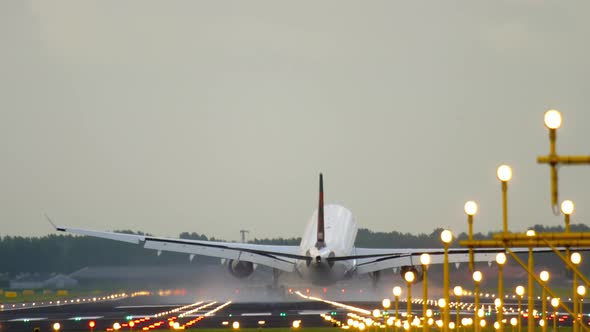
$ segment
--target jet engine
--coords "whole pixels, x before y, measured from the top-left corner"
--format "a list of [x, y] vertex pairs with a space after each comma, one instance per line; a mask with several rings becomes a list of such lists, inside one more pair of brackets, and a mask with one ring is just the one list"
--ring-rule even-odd
[[254, 269], [254, 266], [252, 262], [242, 261], [230, 260], [228, 264], [228, 269], [231, 274], [235, 277], [240, 279], [245, 278], [249, 276], [253, 273]]
[[410, 271], [414, 273], [415, 277], [415, 279], [413, 283], [417, 283], [422, 281], [424, 276], [423, 272], [421, 268], [419, 270], [417, 267], [413, 266], [402, 266], [400, 270], [402, 278], [404, 278], [405, 274]]

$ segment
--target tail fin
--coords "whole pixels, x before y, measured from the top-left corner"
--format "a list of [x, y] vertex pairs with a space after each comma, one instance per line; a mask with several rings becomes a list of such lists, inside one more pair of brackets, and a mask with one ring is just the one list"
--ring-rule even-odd
[[317, 226], [317, 237], [316, 248], [323, 248], [325, 245], [325, 240], [324, 217], [324, 211], [323, 188], [323, 176], [320, 172], [319, 181], [319, 203], [317, 217], [318, 215]]

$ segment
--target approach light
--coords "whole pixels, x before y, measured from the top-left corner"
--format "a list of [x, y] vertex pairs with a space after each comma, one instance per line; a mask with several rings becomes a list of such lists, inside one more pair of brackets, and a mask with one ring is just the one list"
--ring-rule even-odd
[[525, 291], [524, 287], [522, 285], [518, 285], [520, 286], [517, 286], [515, 291], [518, 296], [522, 297], [524, 295]]
[[482, 280], [483, 276], [481, 272], [482, 271], [474, 271], [473, 274], [473, 280], [476, 282], [480, 282]]
[[571, 262], [575, 265], [579, 265], [581, 262], [581, 257], [580, 253], [576, 252], [575, 252], [571, 254], [570, 258]]
[[441, 233], [441, 239], [443, 243], [448, 244], [453, 240], [453, 235], [451, 231], [449, 230], [443, 230]]
[[384, 309], [386, 309], [390, 308], [391, 304], [391, 300], [387, 298], [382, 300], [382, 305]]
[[454, 295], [459, 296], [461, 296], [463, 294], [463, 290], [461, 286], [455, 286], [453, 290], [454, 294]]
[[500, 265], [504, 265], [506, 262], [507, 258], [505, 254], [506, 253], [501, 252], [496, 255], [496, 262]]
[[550, 276], [548, 271], [544, 270], [540, 272], [540, 278], [543, 282], [547, 282], [549, 280], [549, 276]]
[[509, 165], [502, 165], [498, 167], [497, 172], [497, 177], [500, 181], [505, 182], [507, 182], [511, 180], [512, 176], [512, 171]]
[[464, 210], [467, 215], [472, 216], [476, 215], [478, 211], [478, 205], [473, 201], [467, 201], [464, 206]]
[[557, 129], [561, 126], [562, 120], [561, 113], [557, 110], [552, 109], [547, 111], [546, 111], [544, 115], [544, 122], [545, 126], [549, 129]]
[[431, 258], [429, 254], [427, 253], [423, 253], [422, 255], [421, 253], [420, 260], [421, 264], [426, 266], [430, 264], [431, 262]]
[[401, 287], [399, 286], [395, 286], [393, 289], [393, 295], [397, 297], [399, 297], [401, 295], [402, 291]]
[[566, 215], [570, 215], [573, 214], [574, 210], [574, 203], [570, 200], [564, 200], [561, 204], [561, 209], [562, 213]]

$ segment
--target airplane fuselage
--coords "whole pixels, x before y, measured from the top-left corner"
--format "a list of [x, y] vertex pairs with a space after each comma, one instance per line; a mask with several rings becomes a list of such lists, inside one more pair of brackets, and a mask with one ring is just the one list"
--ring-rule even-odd
[[311, 257], [310, 262], [300, 261], [296, 264], [296, 271], [303, 279], [316, 285], [329, 285], [346, 278], [350, 276], [354, 270], [356, 262], [348, 260], [329, 262], [328, 258], [333, 256], [340, 257], [353, 255], [354, 249], [354, 244], [357, 232], [357, 226], [353, 218], [351, 211], [342, 206], [334, 204], [326, 204], [324, 207], [324, 221], [325, 237], [323, 245], [317, 246], [318, 240], [317, 234], [318, 224], [317, 210], [312, 216], [305, 229], [300, 245], [300, 254]]

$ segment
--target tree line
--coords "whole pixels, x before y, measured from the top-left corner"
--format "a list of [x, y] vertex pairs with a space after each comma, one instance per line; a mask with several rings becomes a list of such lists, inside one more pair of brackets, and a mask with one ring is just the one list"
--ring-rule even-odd
[[[84, 236], [60, 235], [48, 235], [40, 237], [5, 236], [0, 239], [0, 273], [10, 276], [23, 272], [62, 273], [70, 273], [87, 266], [116, 265], [120, 266], [189, 264], [188, 254], [163, 252], [158, 256], [155, 251], [146, 250], [137, 245], [109, 240]], [[410, 247], [433, 248], [441, 248], [440, 235], [441, 229], [436, 229], [427, 235], [423, 233], [415, 235], [410, 233], [392, 232], [376, 232], [363, 228], [358, 231], [355, 245], [359, 247], [376, 248], [406, 248]], [[268, 238], [260, 239], [256, 238], [248, 242], [258, 244], [289, 245], [298, 245], [301, 238]], [[193, 232], [182, 232], [179, 237], [185, 239], [222, 241], [217, 239]], [[190, 264], [211, 264], [218, 263], [219, 259], [210, 257], [196, 256]], [[533, 228], [538, 232], [563, 232], [563, 226], [547, 226], [537, 225]], [[558, 263], [555, 255], [547, 255], [536, 261], [542, 264]], [[571, 232], [589, 232], [590, 228], [582, 223], [571, 226]], [[492, 238], [493, 232], [486, 234], [478, 233], [473, 236], [477, 239]], [[458, 240], [467, 239], [467, 234], [463, 233], [457, 235]], [[454, 241], [452, 246], [458, 246], [458, 241]], [[123, 231], [127, 233], [142, 234], [137, 232]]]

